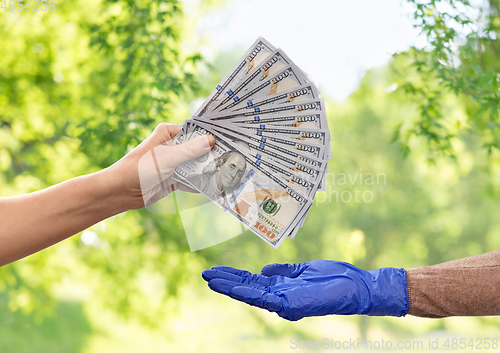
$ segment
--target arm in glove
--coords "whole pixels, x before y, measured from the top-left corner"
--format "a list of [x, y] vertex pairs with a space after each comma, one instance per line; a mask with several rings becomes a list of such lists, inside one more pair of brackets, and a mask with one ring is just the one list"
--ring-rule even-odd
[[296, 264], [273, 264], [265, 266], [262, 270], [260, 275], [229, 267], [218, 266], [203, 272], [203, 278], [207, 281], [210, 288], [215, 291], [251, 305], [271, 311], [288, 320], [295, 321], [308, 316], [318, 316], [334, 314], [345, 315], [361, 314], [373, 316], [405, 316], [408, 311], [408, 294], [405, 269], [387, 268], [371, 271], [365, 271], [347, 263], [334, 261], [318, 260], [309, 262]]

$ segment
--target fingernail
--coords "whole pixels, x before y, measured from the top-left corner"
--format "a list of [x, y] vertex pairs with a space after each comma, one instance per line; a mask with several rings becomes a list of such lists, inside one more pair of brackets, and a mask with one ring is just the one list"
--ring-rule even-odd
[[210, 136], [205, 136], [202, 140], [202, 145], [204, 149], [209, 149], [210, 147], [210, 142], [208, 137]]
[[211, 147], [213, 147], [214, 146], [216, 142], [215, 138], [211, 135], [208, 135], [209, 142]]

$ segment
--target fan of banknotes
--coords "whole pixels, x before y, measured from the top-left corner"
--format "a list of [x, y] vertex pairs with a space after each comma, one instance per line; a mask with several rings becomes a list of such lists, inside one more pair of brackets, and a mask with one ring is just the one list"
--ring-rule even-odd
[[304, 222], [317, 191], [324, 190], [328, 161], [331, 157], [330, 138], [323, 100], [319, 96], [319, 91], [306, 75], [281, 49], [277, 49], [262, 37], [257, 39], [230, 72], [214, 90], [191, 119], [185, 121], [181, 131], [173, 143], [181, 143], [188, 139], [207, 134], [213, 135], [217, 142], [212, 151], [202, 157], [188, 161], [178, 166], [174, 173], [174, 179], [200, 192], [231, 215], [266, 242], [277, 249], [287, 237], [293, 238]]

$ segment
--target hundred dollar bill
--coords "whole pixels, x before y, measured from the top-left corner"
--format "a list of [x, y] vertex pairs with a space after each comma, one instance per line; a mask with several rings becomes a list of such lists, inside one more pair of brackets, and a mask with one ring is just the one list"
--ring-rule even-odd
[[[307, 142], [313, 143], [317, 143], [320, 145], [328, 147], [326, 150], [325, 160], [331, 159], [331, 155], [329, 130], [310, 129], [290, 128], [285, 127], [281, 128], [274, 126], [269, 127], [264, 124], [260, 124], [256, 126], [245, 124], [231, 124], [243, 134], [246, 134], [245, 130], [251, 130], [255, 135], [266, 138], [277, 136], [280, 137], [285, 137], [285, 139], [296, 139]], [[325, 173], [319, 189], [323, 191], [325, 189], [326, 175]]]
[[[255, 107], [253, 112], [214, 112], [203, 117], [207, 119], [218, 121], [222, 120], [230, 122], [248, 119], [250, 116], [254, 119], [266, 119], [275, 117], [284, 114], [297, 113], [312, 114], [326, 111], [325, 108], [323, 99], [316, 99], [308, 101], [288, 103], [282, 104], [268, 108]], [[329, 146], [327, 147], [328, 158], [331, 158], [331, 150]], [[328, 146], [330, 139], [330, 135], [328, 131]]]
[[[252, 117], [248, 117], [244, 119], [239, 119], [233, 123], [241, 123], [256, 126], [263, 124], [271, 126], [290, 127], [300, 128], [305, 130], [312, 129], [328, 129], [328, 125], [326, 115], [324, 111], [312, 114], [299, 114], [295, 113], [291, 114], [284, 114], [276, 116], [272, 118], [266, 118], [262, 119], [258, 116]], [[328, 133], [328, 142], [324, 149], [326, 154], [316, 155], [316, 157], [325, 156], [328, 160], [331, 156], [330, 144], [331, 138], [330, 133]], [[301, 147], [297, 149], [303, 149]]]
[[[196, 137], [192, 135], [195, 129], [199, 129], [201, 126], [204, 130], [206, 134], [213, 134], [211, 135], [219, 139], [219, 135], [216, 135], [213, 131], [209, 129], [205, 129], [199, 121], [195, 121], [194, 118], [199, 119], [203, 119], [198, 117], [193, 117], [192, 120], [186, 120], [184, 125], [185, 127], [187, 137], [183, 138], [179, 141], [174, 140], [174, 144], [181, 143], [188, 139]], [[186, 180], [182, 183], [197, 191], [197, 189], [188, 181]], [[304, 195], [299, 189], [296, 184], [291, 187], [294, 187], [296, 191]], [[275, 164], [280, 164], [278, 160]], [[236, 147], [241, 148], [236, 145], [232, 145]], [[282, 179], [286, 181], [284, 177]], [[262, 158], [259, 159], [262, 161]], [[275, 170], [272, 172], [275, 173]], [[318, 186], [321, 187], [321, 184]]]
[[[255, 120], [273, 118], [282, 114], [299, 113], [310, 114], [322, 112], [326, 112], [323, 99], [316, 99], [302, 102], [295, 102], [282, 104], [268, 108], [255, 107], [253, 112], [214, 112], [203, 117], [204, 118], [216, 121], [222, 120], [230, 122], [242, 121], [247, 119], [250, 117]], [[331, 158], [331, 151], [328, 147], [328, 154]]]
[[292, 127], [298, 127], [306, 129], [328, 129], [328, 126], [325, 112], [321, 111], [321, 112], [309, 114], [294, 113], [290, 114], [280, 114], [275, 116], [271, 118], [265, 118], [261, 119], [260, 116], [252, 116], [240, 119], [234, 119], [238, 121], [231, 121], [231, 123], [241, 123], [254, 125], [255, 124], [261, 124], [281, 126]]
[[[270, 163], [265, 163], [265, 159], [263, 158], [263, 154], [251, 154], [250, 150], [245, 143], [238, 143], [234, 138], [230, 137], [225, 133], [219, 135], [216, 131], [209, 129], [205, 129], [205, 133], [211, 134], [215, 137], [219, 139], [223, 139], [231, 145], [236, 148], [242, 153], [248, 156], [250, 153], [250, 158], [254, 158], [260, 161], [259, 167], [264, 168], [268, 168], [267, 170], [271, 171], [274, 175], [290, 184], [291, 188], [300, 193], [304, 195], [300, 186], [298, 182], [295, 183], [290, 181], [286, 175], [278, 173], [279, 167]], [[295, 235], [298, 230], [303, 224], [310, 208], [310, 205], [308, 209], [299, 220], [298, 219], [293, 231], [289, 236], [293, 239]], [[316, 185], [314, 188], [314, 193], [318, 190]], [[314, 195], [307, 197], [312, 200], [314, 197]], [[199, 126], [195, 122], [194, 127], [198, 128]], [[326, 171], [327, 170], [323, 171], [323, 175], [326, 175]], [[277, 164], [281, 164], [279, 160]]]
[[[283, 113], [292, 112], [296, 113], [300, 112], [308, 114], [323, 112], [325, 112], [323, 99], [319, 99], [302, 102], [282, 104], [268, 108], [261, 109], [257, 106], [254, 112], [243, 113], [237, 112], [220, 113], [218, 116], [207, 116], [206, 118], [211, 120], [231, 122], [249, 120], [248, 118], [251, 117], [255, 120], [273, 118]], [[330, 143], [331, 139], [329, 130], [326, 128], [326, 142], [322, 143], [327, 146], [326, 150], [329, 160], [332, 157], [331, 152]], [[312, 130], [307, 130], [309, 131], [302, 136], [303, 141], [307, 141], [311, 137], [315, 137], [311, 134]]]
[[247, 117], [271, 118], [280, 114], [299, 113], [316, 113], [322, 111], [326, 111], [325, 108], [323, 99], [317, 99], [303, 102], [295, 102], [282, 104], [263, 109], [259, 107], [255, 107], [252, 112], [246, 112], [242, 111], [236, 112], [214, 112], [204, 115], [203, 118], [214, 120], [227, 120], [238, 121], [237, 119], [243, 119]]
[[[222, 135], [233, 142], [236, 141], [251, 152], [253, 149], [253, 156], [259, 154], [259, 158], [265, 158], [269, 159], [269, 163], [274, 163], [294, 173], [299, 177], [317, 183], [317, 180], [321, 178], [327, 166], [326, 161], [321, 161], [309, 158], [307, 156], [297, 152], [284, 150], [280, 148], [276, 149], [273, 145], [265, 144], [265, 141], [256, 141], [256, 140], [231, 131], [215, 124], [205, 124], [200, 121], [198, 117], [194, 117], [193, 120], [187, 122], [190, 133], [200, 126], [211, 133], [217, 131], [218, 136]], [[271, 152], [270, 148], [274, 150]], [[319, 186], [321, 187], [321, 182]]]
[[[311, 200], [304, 197], [267, 171], [259, 168], [260, 163], [258, 159], [253, 160], [245, 156], [233, 146], [219, 139], [212, 150], [204, 156], [183, 163], [175, 169], [173, 179], [179, 182], [189, 181], [194, 188], [242, 223], [267, 243], [277, 249], [288, 235], [294, 230], [295, 226], [312, 204]], [[200, 127], [195, 127], [191, 137], [204, 135], [208, 132]]]
[[234, 108], [254, 96], [265, 96], [274, 95], [293, 88], [297, 88], [308, 83], [307, 78], [303, 76], [299, 68], [293, 64], [291, 64], [271, 77], [239, 96], [233, 97], [226, 105], [222, 105], [215, 111], [236, 110]]
[[[298, 151], [303, 152], [314, 152], [314, 145], [316, 145], [318, 154], [316, 154], [316, 161], [314, 158], [312, 163], [310, 159], [299, 158], [303, 161], [311, 165], [315, 165], [321, 160], [327, 165], [326, 160], [331, 157], [331, 150], [329, 147], [329, 138], [326, 146], [321, 144], [316, 143], [297, 140], [295, 136], [300, 132], [303, 139], [306, 134], [297, 128], [289, 129], [283, 129], [278, 132], [285, 132], [289, 134], [283, 137], [276, 132], [280, 129], [268, 129], [266, 133], [261, 130], [262, 126], [260, 125], [254, 127], [255, 134], [249, 134], [242, 129], [238, 129], [241, 124], [229, 124], [224, 121], [210, 121], [204, 118], [196, 117], [192, 119], [202, 122], [214, 124], [224, 128], [224, 129], [239, 132], [247, 138], [258, 138], [262, 142], [272, 141], [276, 145], [289, 149], [292, 147]], [[326, 177], [326, 170], [322, 174], [319, 190], [324, 191], [325, 189]], [[311, 129], [309, 132], [315, 134], [319, 132], [322, 137], [323, 142], [326, 137], [324, 131]], [[303, 130], [307, 132], [307, 128]], [[309, 135], [310, 137], [315, 135]]]
[[319, 185], [319, 180], [315, 181], [310, 181], [278, 163], [276, 163], [271, 159], [260, 153], [253, 152], [255, 148], [235, 137], [204, 125], [200, 123], [200, 126], [206, 128], [207, 132], [211, 133], [216, 138], [224, 141], [231, 145], [233, 145], [241, 151], [246, 157], [260, 161], [260, 168], [264, 169], [270, 172], [279, 179], [289, 184], [290, 187], [304, 196], [304, 197], [312, 199]]
[[303, 216], [299, 222], [297, 224], [294, 229], [289, 236], [289, 238], [294, 239], [298, 231], [303, 225], [305, 223], [306, 217], [311, 207], [310, 205], [309, 208], [305, 213], [306, 216]]
[[[294, 139], [282, 138], [275, 136], [265, 137], [251, 136], [247, 135], [247, 137], [251, 138], [253, 141], [261, 143], [273, 143], [274, 147], [279, 150], [292, 150], [310, 158], [315, 159], [324, 159], [326, 147], [315, 143], [304, 142], [299, 140]], [[207, 120], [202, 118], [194, 117], [194, 119], [201, 122], [215, 125], [225, 129], [234, 130], [234, 127], [230, 124], [218, 121]]]
[[[268, 118], [262, 118], [258, 115], [236, 118], [229, 121], [232, 123], [241, 124], [248, 124], [251, 126], [259, 126], [261, 123], [269, 126], [290, 127], [300, 128], [305, 130], [316, 129], [328, 130], [328, 147], [330, 146], [331, 137], [326, 116], [326, 112], [322, 111], [317, 113], [307, 114], [295, 113], [274, 115]], [[331, 150], [328, 148], [328, 156], [331, 157]], [[228, 120], [220, 120], [226, 122]]]
[[251, 96], [245, 101], [243, 101], [231, 108], [232, 111], [253, 111], [254, 107], [267, 108], [274, 105], [285, 103], [298, 102], [315, 99], [319, 98], [319, 92], [315, 85], [311, 83], [308, 83], [304, 85], [281, 91], [270, 90], [262, 90]]
[[[321, 180], [313, 182], [305, 179], [310, 179], [309, 175], [303, 173], [297, 169], [290, 169], [290, 166], [279, 166], [280, 163], [272, 163], [275, 161], [266, 161], [262, 160], [263, 165], [268, 166], [271, 171], [288, 183], [297, 191], [305, 196], [313, 198], [316, 190], [322, 188]], [[194, 122], [187, 121], [182, 127], [181, 131], [175, 137], [175, 144], [183, 143], [184, 141], [188, 140], [191, 133], [192, 133], [195, 126]], [[200, 126], [204, 127], [214, 135], [214, 137], [221, 137], [214, 131], [210, 130], [210, 127], [206, 127], [200, 123]], [[185, 185], [193, 189], [195, 188], [187, 181], [183, 181]], [[251, 138], [260, 144], [264, 142]], [[299, 153], [292, 156], [300, 158]], [[226, 134], [221, 132], [221, 135], [229, 136]], [[283, 151], [282, 147], [276, 149]], [[185, 133], [186, 130], [190, 131]], [[275, 148], [277, 147], [273, 146], [271, 147]]]
[[[213, 110], [217, 110], [233, 99], [239, 99], [238, 96], [245, 93], [259, 83], [266, 80], [270, 77], [274, 76], [275, 74], [293, 63], [285, 53], [280, 49], [276, 49], [260, 66], [256, 68], [249, 74], [244, 77], [239, 77], [232, 80], [227, 86], [226, 92], [219, 99]], [[302, 73], [302, 76], [306, 77], [308, 76]]]
[[320, 144], [325, 146], [329, 141], [328, 130], [316, 129], [305, 129], [290, 127], [281, 127], [272, 125], [260, 124], [256, 125], [242, 124], [232, 124], [234, 127], [243, 132], [250, 133], [255, 135], [264, 137], [276, 135], [292, 139]]
[[245, 148], [248, 154], [260, 159], [267, 165], [273, 164], [280, 168], [285, 170], [289, 173], [295, 173], [298, 179], [310, 181], [313, 185], [307, 186], [308, 190], [316, 190], [316, 186], [319, 185], [323, 171], [327, 164], [323, 161], [312, 161], [296, 153], [286, 153], [270, 148], [273, 146], [260, 143], [255, 143], [251, 140], [240, 134], [229, 131], [216, 126], [210, 126], [207, 124], [199, 123], [200, 126], [214, 134], [214, 137], [223, 137], [232, 144], [237, 144]]
[[[199, 129], [201, 124], [199, 125], [195, 122], [189, 122], [190, 131], [189, 134], [193, 133], [194, 129]], [[204, 129], [204, 134], [211, 134], [215, 137], [219, 139], [221, 138], [220, 135], [216, 135], [217, 133], [210, 130]], [[303, 195], [303, 193], [298, 189], [300, 189], [297, 184], [289, 183], [293, 189]], [[188, 186], [195, 190], [197, 189], [194, 186], [186, 181], [182, 182]], [[306, 216], [305, 214], [296, 222], [302, 224], [304, 219]], [[242, 147], [239, 143], [231, 145], [236, 148], [242, 149]], [[274, 175], [278, 175], [276, 173], [276, 166], [273, 166], [272, 170], [271, 170]], [[261, 162], [260, 167], [267, 167], [262, 164], [263, 158], [259, 156], [259, 161]], [[246, 155], [248, 154], [246, 148], [245, 150], [239, 150]], [[285, 176], [281, 175], [282, 180], [287, 181]], [[295, 232], [301, 225], [295, 227]], [[271, 168], [271, 163], [267, 165]], [[189, 137], [195, 137], [194, 135]], [[310, 199], [312, 200], [312, 196]]]
[[[291, 149], [289, 144], [281, 142], [281, 140], [274, 137], [269, 138], [250, 134], [243, 134], [241, 130], [231, 124], [227, 124], [203, 120], [195, 116], [192, 120], [198, 122], [204, 126], [212, 126], [213, 128], [241, 139], [252, 145], [257, 147], [262, 150], [273, 151], [287, 160], [298, 161], [302, 164], [320, 171], [324, 170], [327, 166], [327, 162], [319, 157], [311, 156], [305, 149], [310, 147], [312, 151], [313, 144], [305, 146], [299, 142], [296, 144], [303, 146], [300, 149], [296, 148]], [[318, 153], [322, 157], [323, 146], [314, 145], [318, 148]], [[294, 163], [293, 168], [297, 167]]]
[[[251, 135], [246, 134], [242, 134], [236, 130], [232, 129], [231, 125], [217, 122], [210, 122], [209, 124], [213, 125], [215, 129], [234, 138], [234, 136], [245, 141], [257, 151], [260, 149], [270, 151], [270, 149], [282, 152], [285, 155], [292, 158], [292, 160], [298, 160], [308, 166], [320, 169], [320, 173], [315, 175], [315, 181], [318, 185], [318, 191], [325, 191], [327, 169], [328, 165], [327, 160], [327, 154], [322, 152], [325, 146], [310, 144], [306, 146], [302, 143], [298, 143], [297, 140], [286, 140], [273, 137], [261, 137], [258, 139]], [[290, 164], [289, 158], [284, 161], [277, 159], [276, 162], [286, 168], [290, 168], [302, 177], [310, 180], [307, 175], [303, 175], [303, 172], [300, 166]], [[307, 157], [307, 152], [314, 151], [314, 147], [318, 149], [318, 153], [315, 158]], [[292, 143], [301, 146], [290, 149]], [[195, 120], [200, 119], [195, 116]], [[254, 144], [250, 144], [253, 140]], [[273, 155], [269, 158], [273, 159]], [[320, 175], [319, 180], [317, 175]]]
[[248, 75], [252, 73], [255, 68], [260, 66], [263, 61], [268, 58], [275, 49], [268, 41], [261, 37], [259, 37], [252, 45], [226, 77], [218, 85], [205, 101], [198, 109], [195, 114], [199, 116], [205, 115], [207, 112], [211, 112], [218, 104], [218, 100], [223, 98], [224, 93], [230, 95], [231, 89], [227, 90], [228, 87], [233, 80], [238, 82]]

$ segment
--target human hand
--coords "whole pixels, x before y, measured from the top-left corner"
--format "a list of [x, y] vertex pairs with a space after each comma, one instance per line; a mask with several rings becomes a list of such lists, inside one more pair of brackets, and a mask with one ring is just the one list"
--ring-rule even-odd
[[119, 191], [127, 195], [127, 209], [135, 209], [150, 205], [178, 189], [192, 192], [193, 190], [177, 182], [170, 178], [177, 165], [183, 162], [200, 156], [209, 152], [216, 142], [213, 136], [200, 136], [176, 146], [172, 144], [173, 139], [180, 131], [180, 126], [165, 123], [161, 123], [155, 129], [148, 138], [147, 138], [133, 150], [109, 168], [110, 178], [114, 178], [120, 185]]
[[229, 267], [219, 266], [203, 271], [202, 275], [212, 290], [248, 304], [275, 312], [281, 317], [291, 321], [295, 321], [307, 316], [318, 316], [334, 314], [344, 315], [361, 314], [372, 316], [403, 316], [407, 314], [409, 304], [405, 269], [385, 268], [372, 271], [365, 271], [345, 262], [320, 260], [296, 264], [273, 264], [265, 266], [262, 270], [260, 275]]

